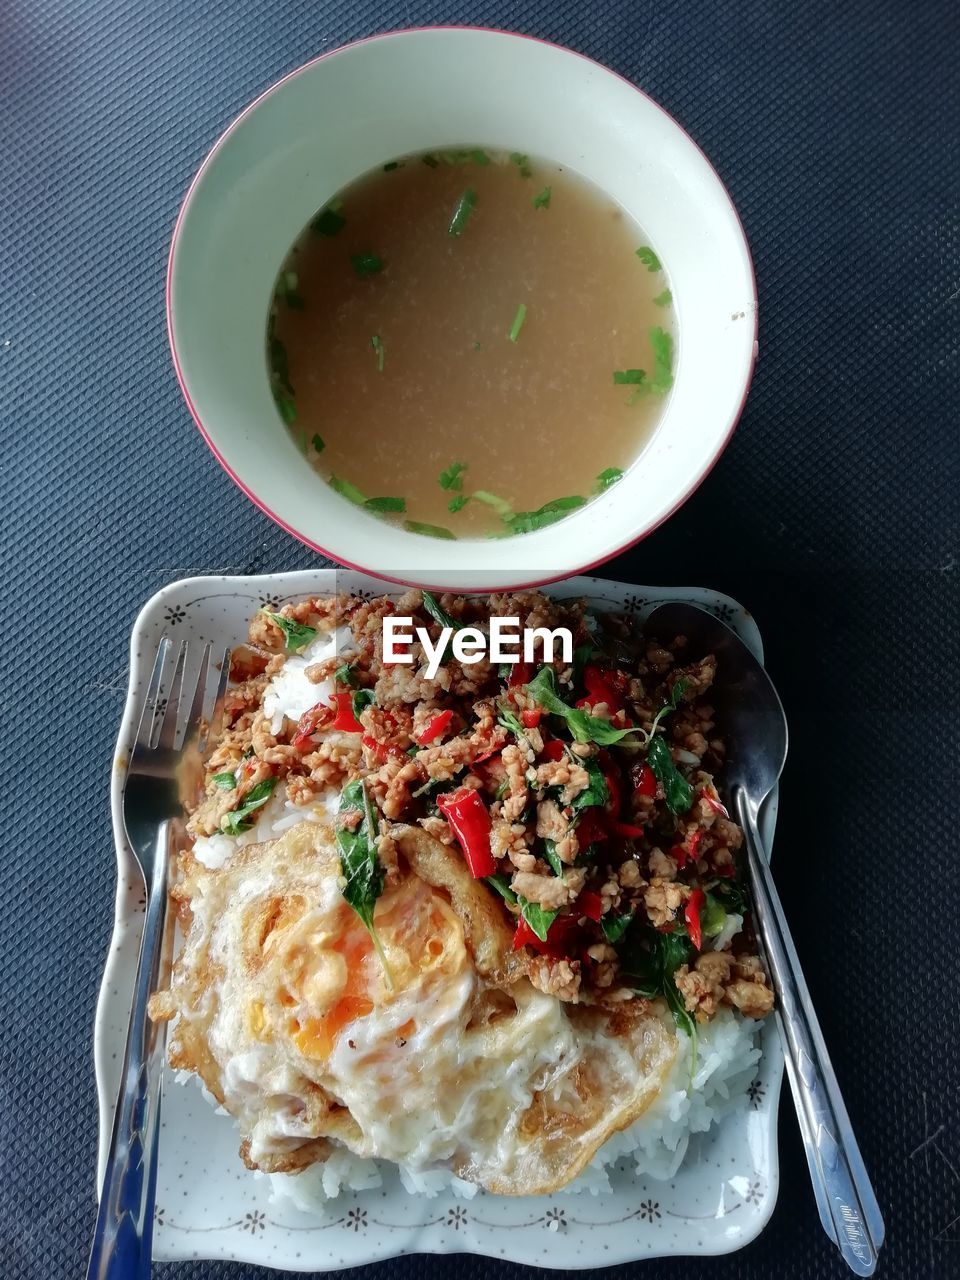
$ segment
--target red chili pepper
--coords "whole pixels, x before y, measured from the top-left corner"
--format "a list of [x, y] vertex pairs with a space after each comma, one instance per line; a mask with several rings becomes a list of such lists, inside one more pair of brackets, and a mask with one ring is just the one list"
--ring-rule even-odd
[[640, 839], [644, 837], [645, 831], [644, 827], [615, 820], [610, 824], [610, 828], [613, 834], [625, 839]]
[[558, 739], [552, 739], [545, 744], [542, 753], [546, 760], [553, 762], [557, 762], [563, 758], [565, 753], [564, 745], [562, 741]]
[[669, 848], [668, 855], [676, 861], [678, 868], [683, 868], [686, 864], [688, 857], [688, 851], [685, 845], [679, 844]]
[[606, 815], [596, 807], [591, 807], [585, 810], [575, 830], [580, 850], [585, 850], [589, 845], [609, 838], [609, 831], [607, 827]]
[[704, 831], [698, 827], [687, 839], [686, 844], [691, 858], [696, 858], [698, 850], [704, 836]]
[[532, 729], [537, 727], [542, 717], [542, 708], [538, 708], [530, 710], [523, 710], [521, 719], [524, 727]]
[[705, 903], [705, 892], [698, 886], [693, 891], [685, 904], [684, 915], [689, 935], [693, 944], [698, 951], [702, 949], [702, 939], [700, 913]]
[[443, 710], [430, 718], [415, 737], [419, 745], [425, 745], [436, 740], [448, 729], [453, 717], [453, 710]]
[[440, 795], [437, 800], [437, 807], [446, 819], [459, 843], [472, 876], [477, 879], [493, 874], [497, 867], [490, 846], [491, 818], [483, 800], [477, 791], [466, 788], [461, 788], [454, 792]]
[[610, 760], [604, 760], [601, 755], [601, 765], [608, 792], [608, 800], [604, 806], [605, 811], [615, 819], [619, 817], [622, 801], [622, 790], [617, 769]]
[[529, 683], [530, 679], [530, 665], [524, 661], [517, 661], [512, 667], [508, 681], [508, 687], [512, 688]]
[[580, 892], [576, 900], [576, 908], [580, 914], [598, 923], [603, 913], [603, 903], [599, 893], [585, 890]]
[[331, 695], [331, 700], [335, 707], [335, 718], [331, 727], [335, 730], [350, 732], [363, 733], [363, 728], [354, 713], [352, 705], [352, 696], [350, 692], [338, 692]]
[[328, 704], [319, 702], [302, 714], [298, 722], [297, 731], [292, 743], [293, 747], [298, 751], [303, 752], [310, 746], [313, 735], [332, 714], [332, 710]]
[[622, 709], [623, 700], [615, 685], [614, 673], [605, 670], [595, 664], [587, 664], [583, 673], [583, 681], [587, 694], [587, 700], [591, 703], [606, 702], [611, 715]]
[[635, 792], [638, 796], [652, 798], [656, 797], [657, 783], [656, 778], [652, 770], [649, 765], [643, 764], [639, 771], [639, 775], [635, 784]]
[[557, 917], [548, 928], [546, 940], [539, 938], [522, 917], [519, 919], [513, 941], [513, 949], [518, 950], [525, 945], [539, 953], [554, 958], [567, 957], [575, 948], [576, 939], [579, 932], [578, 917], [571, 915]]

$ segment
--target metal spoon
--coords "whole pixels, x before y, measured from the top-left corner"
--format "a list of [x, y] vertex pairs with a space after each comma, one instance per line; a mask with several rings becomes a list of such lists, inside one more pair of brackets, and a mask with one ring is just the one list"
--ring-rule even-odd
[[669, 603], [655, 608], [644, 625], [645, 634], [665, 642], [686, 635], [690, 654], [717, 656], [719, 677], [710, 694], [731, 745], [724, 779], [738, 821], [743, 828], [758, 934], [777, 1000], [776, 1017], [821, 1223], [851, 1269], [859, 1276], [873, 1275], [885, 1233], [881, 1214], [852, 1129], [757, 829], [761, 808], [780, 778], [787, 752], [787, 723], [778, 695], [764, 668], [731, 629], [701, 608], [681, 603]]

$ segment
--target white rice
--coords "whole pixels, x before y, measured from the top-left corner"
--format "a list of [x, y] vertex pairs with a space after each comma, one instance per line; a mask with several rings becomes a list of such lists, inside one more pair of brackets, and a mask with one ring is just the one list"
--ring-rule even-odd
[[[745, 1107], [746, 1091], [761, 1054], [757, 1042], [760, 1024], [723, 1009], [699, 1031], [696, 1067], [691, 1087], [690, 1074], [690, 1040], [680, 1032], [678, 1055], [656, 1101], [632, 1126], [608, 1140], [577, 1179], [564, 1189], [563, 1194], [607, 1195], [613, 1191], [609, 1175], [611, 1168], [629, 1156], [637, 1175], [666, 1180], [674, 1176], [686, 1154], [691, 1135], [708, 1130], [729, 1114]], [[337, 1196], [343, 1190], [373, 1189], [382, 1185], [382, 1167], [378, 1162], [359, 1158], [341, 1149], [324, 1165], [314, 1166], [297, 1175], [270, 1174], [271, 1198], [307, 1212], [316, 1211], [324, 1202]], [[402, 1163], [399, 1167], [400, 1182], [408, 1193], [431, 1198], [449, 1189], [458, 1198], [470, 1199], [479, 1189], [444, 1169], [416, 1169]]]

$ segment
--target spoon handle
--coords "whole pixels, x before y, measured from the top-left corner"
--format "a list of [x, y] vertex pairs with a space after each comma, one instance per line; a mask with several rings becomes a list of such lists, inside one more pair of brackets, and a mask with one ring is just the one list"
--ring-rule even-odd
[[777, 1019], [821, 1220], [850, 1268], [859, 1276], [873, 1275], [885, 1233], [881, 1213], [848, 1116], [763, 848], [757, 824], [757, 810], [741, 787], [734, 793], [737, 813], [745, 833], [747, 858], [756, 912], [757, 926], [778, 1004]]

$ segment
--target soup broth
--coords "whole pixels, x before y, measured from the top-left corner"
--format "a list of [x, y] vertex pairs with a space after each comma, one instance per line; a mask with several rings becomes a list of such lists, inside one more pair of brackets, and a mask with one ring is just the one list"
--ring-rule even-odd
[[280, 272], [268, 324], [268, 365], [277, 407], [309, 464], [344, 497], [416, 532], [455, 537], [518, 534], [552, 523], [609, 487], [636, 460], [661, 416], [672, 383], [673, 315], [667, 273], [640, 228], [608, 197], [579, 177], [544, 161], [472, 150], [403, 158], [364, 176], [318, 213], [298, 239]]

